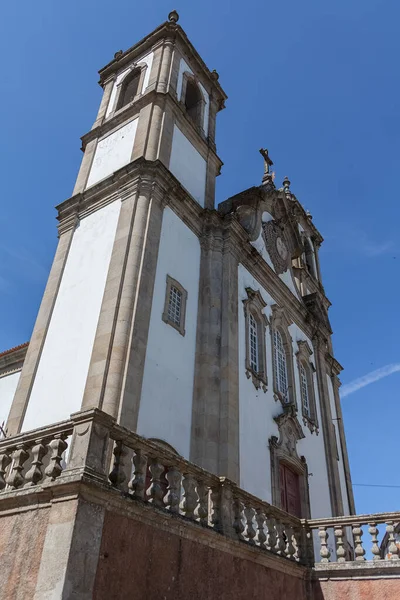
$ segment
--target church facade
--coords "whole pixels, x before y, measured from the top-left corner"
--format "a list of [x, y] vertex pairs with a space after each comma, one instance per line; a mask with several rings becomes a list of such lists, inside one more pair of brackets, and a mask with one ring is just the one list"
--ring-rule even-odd
[[93, 128], [82, 137], [83, 160], [71, 198], [58, 206], [59, 242], [30, 343], [0, 354], [0, 424], [6, 437], [67, 419], [78, 410], [98, 408], [115, 418], [120, 425], [171, 450], [216, 475], [229, 478], [246, 491], [298, 517], [315, 518], [355, 513], [339, 395], [340, 364], [334, 359], [328, 311], [330, 304], [323, 288], [319, 258], [322, 237], [285, 179], [281, 187], [276, 186], [269, 152], [263, 149], [264, 173], [261, 184], [241, 192], [219, 204], [215, 205], [215, 182], [222, 165], [214, 144], [217, 116], [227, 99], [216, 72], [208, 69], [178, 23], [178, 14], [174, 10], [166, 22], [127, 51], [118, 53], [100, 73], [103, 98]]

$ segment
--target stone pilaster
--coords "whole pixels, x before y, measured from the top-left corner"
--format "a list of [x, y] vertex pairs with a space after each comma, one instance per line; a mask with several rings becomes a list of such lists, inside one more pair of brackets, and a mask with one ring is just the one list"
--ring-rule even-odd
[[84, 155], [81, 164], [76, 182], [73, 191], [73, 196], [84, 191], [86, 186], [97, 145], [97, 137], [87, 143], [84, 151]]
[[323, 338], [318, 333], [313, 340], [313, 344], [315, 351], [316, 367], [321, 413], [321, 424], [323, 435], [328, 478], [331, 504], [332, 516], [338, 516], [343, 515], [343, 507], [336, 448], [335, 431], [333, 425], [327, 380], [327, 367], [325, 359], [326, 349], [326, 344]]
[[[157, 264], [165, 199], [165, 192], [155, 184], [152, 188], [146, 216], [147, 220], [145, 235], [141, 241], [137, 237], [137, 244], [142, 243], [142, 251], [140, 273], [134, 302], [129, 342], [128, 356], [122, 396], [118, 417], [118, 423], [136, 432], [139, 411], [147, 345]], [[143, 218], [145, 217], [143, 207]]]
[[73, 216], [66, 225], [60, 227], [60, 233], [58, 245], [38, 314], [30, 341], [19, 381], [10, 411], [6, 428], [10, 436], [20, 432], [32, 389], [51, 318], [56, 301], [64, 270], [75, 229], [75, 217]]
[[102, 124], [105, 119], [105, 117], [113, 88], [115, 82], [116, 76], [115, 74], [107, 80], [103, 85], [103, 94], [96, 120], [93, 125], [92, 129], [94, 129]]
[[219, 472], [220, 416], [220, 351], [222, 283], [223, 279], [222, 266], [222, 229], [209, 222], [205, 227], [201, 241], [200, 275], [196, 347], [195, 371], [192, 413], [191, 446], [190, 457], [193, 462], [217, 474], [226, 475]]
[[334, 394], [336, 413], [337, 421], [336, 421], [339, 433], [341, 452], [346, 482], [346, 491], [351, 515], [352, 514], [356, 514], [355, 504], [352, 486], [351, 475], [347, 449], [346, 439], [343, 422], [343, 418], [340, 398], [339, 389], [341, 384], [336, 374], [331, 376]]
[[232, 236], [231, 224], [225, 230], [222, 262], [223, 260], [221, 332], [221, 383], [220, 438], [219, 473], [240, 484], [239, 447], [239, 363], [238, 340], [238, 267], [237, 244]]

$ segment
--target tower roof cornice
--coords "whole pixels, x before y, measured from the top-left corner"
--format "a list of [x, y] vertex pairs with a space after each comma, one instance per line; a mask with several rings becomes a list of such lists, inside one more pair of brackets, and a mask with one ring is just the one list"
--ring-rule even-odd
[[116, 53], [114, 59], [111, 61], [99, 71], [101, 85], [112, 75], [131, 62], [137, 57], [154, 47], [160, 40], [167, 38], [171, 38], [182, 44], [185, 49], [190, 52], [197, 64], [199, 70], [203, 72], [210, 82], [217, 98], [221, 109], [227, 96], [218, 81], [218, 77], [215, 73], [210, 71], [180, 25], [174, 22], [164, 22], [154, 30], [134, 45], [125, 51]]

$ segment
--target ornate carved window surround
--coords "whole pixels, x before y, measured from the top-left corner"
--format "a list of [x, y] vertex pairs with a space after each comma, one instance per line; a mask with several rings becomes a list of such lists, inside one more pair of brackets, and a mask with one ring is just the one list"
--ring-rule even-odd
[[[311, 357], [313, 352], [306, 340], [301, 340], [297, 342], [299, 350], [296, 354], [300, 386], [300, 394], [302, 410], [302, 415], [303, 423], [313, 432], [319, 433], [319, 427], [318, 423], [316, 405], [314, 383], [314, 379], [313, 375], [316, 370], [314, 365], [311, 361]], [[302, 388], [302, 379], [305, 374], [306, 380], [306, 390]], [[304, 391], [307, 395], [307, 403], [304, 401], [306, 400]]]
[[[272, 359], [273, 365], [273, 383], [274, 399], [281, 402], [283, 406], [292, 405], [297, 409], [295, 388], [294, 379], [293, 354], [293, 346], [291, 337], [288, 329], [292, 322], [287, 317], [283, 309], [275, 304], [272, 308], [271, 325], [270, 329], [271, 335]], [[281, 391], [277, 379], [278, 368], [276, 352], [274, 342], [274, 331], [279, 332], [282, 340], [286, 360], [287, 382], [287, 391], [285, 396]]]
[[[246, 351], [245, 366], [247, 378], [251, 378], [256, 389], [262, 388], [266, 393], [268, 382], [266, 364], [266, 328], [269, 322], [263, 311], [267, 305], [262, 298], [260, 291], [256, 291], [250, 288], [246, 288], [247, 298], [243, 301], [245, 320], [245, 329]], [[256, 329], [256, 339], [254, 340], [256, 344], [257, 364], [257, 368], [254, 368], [254, 362], [252, 359], [252, 353], [250, 335], [250, 318], [253, 318]]]
[[283, 413], [274, 419], [278, 426], [279, 433], [279, 437], [273, 436], [269, 439], [269, 443], [271, 464], [272, 504], [282, 509], [281, 501], [280, 464], [284, 464], [297, 474], [299, 478], [299, 484], [301, 511], [301, 518], [310, 518], [311, 513], [310, 508], [310, 504], [308, 478], [309, 474], [307, 464], [304, 456], [299, 457], [297, 451], [297, 441], [305, 437], [300, 424], [296, 416], [296, 412], [293, 406], [287, 406]]
[[183, 337], [185, 334], [185, 322], [187, 298], [188, 293], [178, 281], [167, 275], [166, 282], [166, 290], [164, 308], [162, 316], [163, 321], [175, 328]]

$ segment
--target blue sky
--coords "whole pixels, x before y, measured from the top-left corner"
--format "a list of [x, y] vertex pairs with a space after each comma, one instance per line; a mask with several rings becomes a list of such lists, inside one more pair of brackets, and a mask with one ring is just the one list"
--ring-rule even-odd
[[[345, 385], [378, 369], [400, 363], [398, 305], [400, 256], [398, 233], [400, 210], [397, 187], [400, 124], [398, 63], [400, 40], [398, 33], [400, 6], [393, 0], [338, 0], [334, 2], [282, 0], [275, 2], [224, 0], [197, 3], [180, 1], [172, 5], [156, 0], [148, 4], [121, 0], [116, 5], [102, 0], [71, 0], [66, 3], [43, 0], [38, 4], [26, 0], [2, 5], [0, 48], [3, 64], [0, 110], [2, 125], [1, 164], [3, 168], [0, 220], [0, 350], [29, 340], [56, 245], [55, 205], [70, 196], [81, 158], [79, 139], [94, 122], [101, 94], [96, 72], [120, 49], [126, 49], [164, 20], [172, 7], [180, 11], [180, 23], [211, 70], [216, 68], [229, 99], [217, 122], [217, 150], [225, 164], [217, 186], [218, 201], [261, 181], [263, 165], [257, 149], [266, 145], [275, 164], [278, 184], [289, 175], [293, 191], [312, 215], [325, 240], [321, 254], [323, 282], [333, 306], [330, 312], [336, 357], [346, 368], [341, 377]], [[400, 374], [393, 366], [377, 374], [393, 373], [346, 395], [342, 401], [354, 483], [397, 484], [397, 423], [400, 416], [399, 390]], [[399, 509], [396, 489], [354, 487], [358, 513]]]

